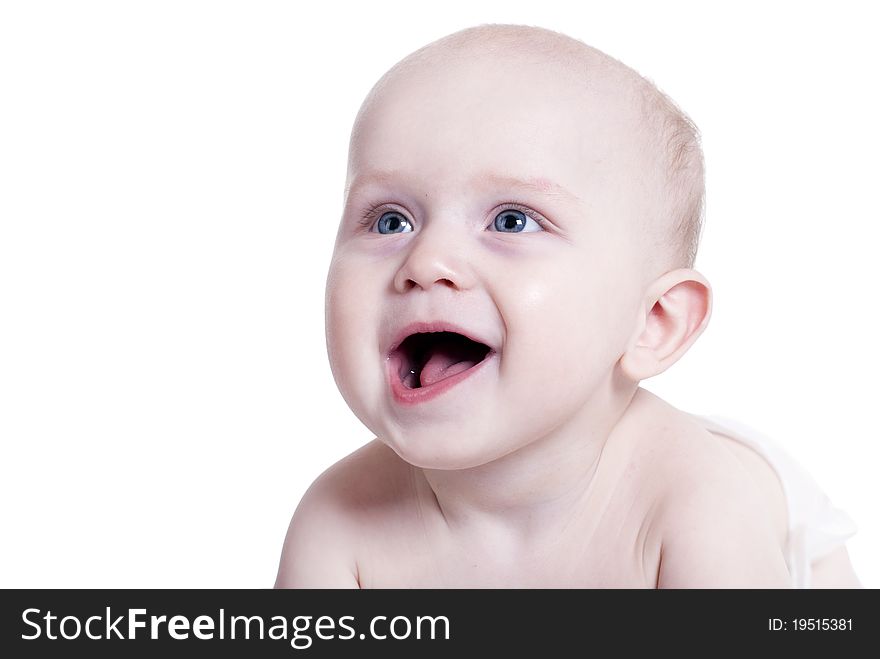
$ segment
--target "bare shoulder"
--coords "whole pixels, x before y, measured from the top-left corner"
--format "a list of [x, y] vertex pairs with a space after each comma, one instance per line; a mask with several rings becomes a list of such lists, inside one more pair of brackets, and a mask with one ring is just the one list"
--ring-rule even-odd
[[651, 524], [660, 543], [658, 577], [658, 587], [689, 588], [716, 587], [788, 587], [790, 579], [784, 556], [784, 538], [763, 486], [750, 469], [730, 448], [725, 440], [702, 427], [694, 418], [651, 395], [651, 422], [644, 435], [652, 454], [652, 492], [655, 502]]
[[841, 545], [831, 552], [811, 564], [810, 588], [859, 588], [863, 587], [852, 565], [846, 545]]
[[314, 481], [303, 496], [291, 520], [284, 543], [275, 588], [359, 588], [357, 557], [359, 547], [374, 527], [372, 522], [386, 514], [388, 508], [400, 504], [399, 490], [406, 488], [407, 465], [389, 448], [377, 440], [373, 440], [331, 466]]

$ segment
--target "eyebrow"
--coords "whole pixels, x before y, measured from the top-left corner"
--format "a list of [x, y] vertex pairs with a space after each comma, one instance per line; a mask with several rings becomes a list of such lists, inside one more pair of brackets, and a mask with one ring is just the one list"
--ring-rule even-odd
[[[518, 190], [548, 197], [564, 197], [573, 202], [583, 202], [578, 196], [561, 185], [545, 177], [528, 177], [522, 178], [490, 172], [484, 172], [477, 175], [472, 182], [478, 187], [492, 187]], [[406, 174], [401, 170], [372, 170], [364, 174], [359, 174], [352, 183], [344, 192], [346, 196], [353, 190], [373, 184], [388, 184], [396, 180], [407, 179]]]

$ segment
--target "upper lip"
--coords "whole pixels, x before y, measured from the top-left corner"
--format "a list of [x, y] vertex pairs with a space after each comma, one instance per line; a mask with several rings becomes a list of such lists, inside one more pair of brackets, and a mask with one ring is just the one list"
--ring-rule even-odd
[[390, 356], [408, 336], [419, 333], [452, 332], [462, 335], [475, 342], [483, 344], [489, 347], [491, 352], [494, 352], [494, 347], [478, 332], [464, 328], [457, 324], [442, 320], [435, 320], [431, 321], [416, 321], [408, 324], [397, 331], [389, 348], [386, 354]]

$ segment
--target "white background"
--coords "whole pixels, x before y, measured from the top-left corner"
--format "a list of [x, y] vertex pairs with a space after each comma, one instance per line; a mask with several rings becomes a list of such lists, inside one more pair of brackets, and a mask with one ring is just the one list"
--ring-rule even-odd
[[341, 206], [348, 131], [363, 96], [384, 71], [414, 49], [460, 28], [487, 22], [526, 23], [563, 31], [613, 55], [655, 81], [691, 115], [702, 130], [707, 163], [708, 218], [697, 266], [714, 285], [715, 310], [709, 329], [681, 362], [646, 386], [683, 410], [732, 416], [781, 441], [861, 528], [848, 546], [864, 584], [880, 587], [880, 547], [877, 407], [878, 157], [877, 38], [868, 3], [832, 3], [536, 2], [373, 2], [316, 7], [294, 2], [5, 2], [0, 11], [0, 587], [270, 587], [288, 521], [304, 489], [324, 468], [371, 438], [338, 395], [327, 364], [323, 331], [323, 285]]

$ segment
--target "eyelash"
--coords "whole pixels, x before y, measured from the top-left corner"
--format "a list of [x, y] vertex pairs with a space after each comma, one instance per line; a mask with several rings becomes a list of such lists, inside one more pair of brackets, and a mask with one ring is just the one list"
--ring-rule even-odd
[[[381, 214], [379, 211], [389, 211], [400, 212], [392, 208], [388, 208], [386, 203], [380, 203], [371, 205], [363, 209], [360, 214], [359, 225], [369, 230]], [[525, 214], [539, 224], [542, 228], [546, 229], [547, 224], [545, 220], [535, 212], [527, 207], [513, 202], [502, 204], [503, 208], [497, 212], [512, 209], [517, 210]]]

